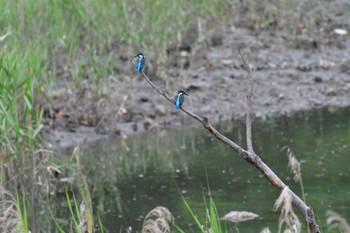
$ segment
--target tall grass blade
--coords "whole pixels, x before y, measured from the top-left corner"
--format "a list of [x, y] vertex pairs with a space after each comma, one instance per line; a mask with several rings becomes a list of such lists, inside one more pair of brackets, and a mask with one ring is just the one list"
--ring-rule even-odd
[[218, 220], [218, 217], [216, 207], [214, 202], [212, 198], [210, 196], [210, 223], [211, 229], [213, 233], [221, 233], [222, 231], [221, 226]]
[[100, 231], [102, 233], [104, 233], [104, 229], [102, 221], [98, 212], [97, 215]]
[[194, 213], [188, 203], [185, 198], [181, 195], [182, 200], [185, 205], [185, 206], [190, 213], [192, 217], [195, 221], [197, 225], [200, 230], [200, 232], [205, 233], [205, 231], [202, 225], [195, 214]]
[[65, 233], [65, 231], [63, 229], [56, 220], [56, 219], [53, 214], [51, 210], [52, 209], [48, 209], [49, 213], [50, 213], [51, 217], [54, 221], [56, 226], [60, 233]]
[[[76, 216], [73, 210], [73, 209], [69, 195], [66, 185], [66, 184], [64, 185], [65, 191], [66, 199], [69, 210], [70, 211], [73, 222], [76, 229], [78, 229], [79, 225], [78, 222], [80, 222], [80, 219], [79, 220], [79, 221], [77, 221]], [[76, 205], [76, 201], [74, 196], [75, 210], [78, 212], [76, 212], [79, 218], [79, 209], [77, 209]]]

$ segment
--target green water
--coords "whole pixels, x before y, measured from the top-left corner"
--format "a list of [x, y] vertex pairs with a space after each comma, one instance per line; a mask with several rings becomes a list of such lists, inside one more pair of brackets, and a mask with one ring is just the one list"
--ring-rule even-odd
[[[191, 216], [181, 200], [180, 191], [201, 221], [205, 224], [205, 207], [203, 196], [208, 197], [208, 185], [220, 216], [232, 210], [245, 210], [259, 214], [261, 218], [236, 225], [240, 232], [260, 232], [263, 227], [269, 227], [273, 232], [277, 232], [279, 213], [272, 212], [273, 204], [279, 194], [257, 170], [212, 136], [198, 124], [198, 127], [185, 127], [146, 134], [119, 141], [104, 143], [84, 152], [83, 163], [90, 183], [94, 205], [100, 213], [106, 232], [118, 232], [117, 230], [131, 226], [134, 232], [140, 231], [144, 216], [153, 208], [160, 205], [167, 207], [174, 215], [176, 223], [187, 232], [199, 232]], [[332, 209], [350, 219], [350, 171], [349, 167], [350, 145], [350, 108], [345, 109], [324, 109], [298, 113], [291, 117], [255, 119], [253, 125], [253, 136], [255, 151], [296, 194], [300, 195], [300, 185], [293, 182], [293, 176], [287, 169], [288, 160], [285, 152], [281, 152], [282, 146], [289, 146], [302, 163], [302, 174], [307, 203], [313, 207], [323, 232], [331, 232], [325, 224], [325, 210]], [[232, 122], [218, 126], [224, 134], [239, 144], [245, 145], [245, 125], [241, 122]]]

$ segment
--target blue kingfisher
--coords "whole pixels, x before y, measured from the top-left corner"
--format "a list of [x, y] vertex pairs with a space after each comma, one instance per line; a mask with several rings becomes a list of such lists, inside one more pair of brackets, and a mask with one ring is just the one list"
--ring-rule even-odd
[[143, 53], [141, 53], [143, 52], [139, 53], [135, 56], [134, 57], [133, 63], [135, 64], [136, 68], [136, 72], [138, 73], [144, 68], [145, 62], [145, 57]]
[[188, 95], [185, 91], [181, 90], [180, 89], [174, 98], [174, 102], [176, 107], [176, 109], [180, 109], [182, 104], [183, 103], [185, 98], [184, 95], [185, 95], [189, 96]]

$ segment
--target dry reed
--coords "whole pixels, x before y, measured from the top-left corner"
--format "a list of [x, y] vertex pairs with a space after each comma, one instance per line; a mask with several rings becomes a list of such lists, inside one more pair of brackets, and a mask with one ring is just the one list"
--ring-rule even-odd
[[158, 206], [149, 212], [146, 216], [143, 223], [142, 229], [142, 233], [171, 233], [170, 228], [168, 223], [170, 220], [170, 222], [174, 221], [174, 219], [171, 213], [166, 207]]

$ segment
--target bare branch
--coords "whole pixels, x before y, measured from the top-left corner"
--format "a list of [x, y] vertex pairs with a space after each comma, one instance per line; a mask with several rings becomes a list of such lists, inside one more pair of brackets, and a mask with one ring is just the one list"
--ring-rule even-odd
[[[273, 186], [281, 192], [286, 186], [283, 182], [261, 159], [253, 150], [252, 142], [251, 125], [252, 120], [251, 119], [251, 99], [253, 88], [253, 80], [251, 74], [251, 70], [249, 66], [241, 52], [240, 53], [241, 57], [249, 76], [249, 88], [247, 96], [247, 124], [246, 128], [247, 132], [247, 144], [248, 150], [244, 149], [234, 142], [223, 135], [210, 124], [208, 118], [199, 116], [181, 107], [182, 111], [194, 119], [202, 123], [203, 126], [214, 136], [219, 140], [230, 147], [239, 154], [238, 155], [256, 167], [266, 178]], [[299, 211], [303, 216], [311, 233], [319, 233], [321, 232], [316, 222], [313, 210], [302, 201], [293, 191], [289, 190], [290, 196], [291, 194], [293, 204]], [[170, 102], [174, 105], [174, 100], [162, 90], [153, 83], [144, 72], [145, 71], [141, 70], [141, 74], [152, 87], [160, 94]]]
[[253, 78], [251, 74], [252, 73], [251, 68], [251, 67], [248, 63], [241, 50], [239, 50], [239, 54], [241, 58], [246, 71], [247, 71], [249, 79], [249, 82], [247, 96], [247, 104], [246, 123], [246, 134], [247, 148], [249, 152], [254, 153], [252, 141], [252, 101], [251, 101], [253, 90]]
[[143, 76], [146, 80], [154, 89], [158, 91], [158, 93], [164, 96], [167, 100], [173, 104], [174, 104], [174, 103], [173, 99], [162, 90], [159, 88], [151, 81], [150, 80], [146, 74], [145, 74], [143, 69], [142, 68], [141, 72]]

